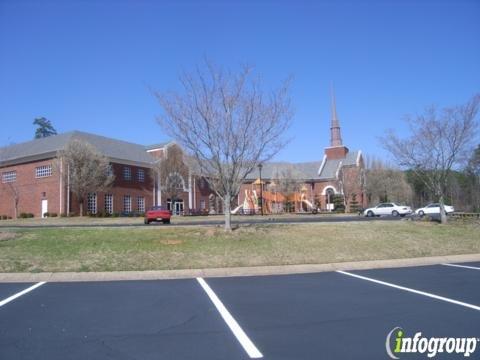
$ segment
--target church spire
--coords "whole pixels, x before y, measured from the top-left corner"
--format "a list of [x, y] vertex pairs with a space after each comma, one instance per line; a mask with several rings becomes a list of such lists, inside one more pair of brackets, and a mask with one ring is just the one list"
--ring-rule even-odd
[[339, 121], [337, 116], [336, 107], [335, 95], [333, 87], [333, 85], [331, 85], [331, 109], [332, 113], [331, 126], [330, 131], [331, 129], [331, 137], [330, 146], [333, 147], [343, 146], [342, 143], [341, 133], [340, 128]]

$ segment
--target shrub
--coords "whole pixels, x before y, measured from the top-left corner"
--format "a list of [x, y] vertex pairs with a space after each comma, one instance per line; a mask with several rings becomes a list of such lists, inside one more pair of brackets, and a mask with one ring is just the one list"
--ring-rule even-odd
[[58, 215], [59, 214], [53, 212], [48, 215], [51, 217], [57, 217]]
[[344, 197], [341, 195], [335, 195], [333, 198], [334, 208], [334, 212], [337, 213], [343, 213], [345, 212]]
[[0, 218], [2, 220], [6, 220], [8, 217], [6, 215], [2, 215]]

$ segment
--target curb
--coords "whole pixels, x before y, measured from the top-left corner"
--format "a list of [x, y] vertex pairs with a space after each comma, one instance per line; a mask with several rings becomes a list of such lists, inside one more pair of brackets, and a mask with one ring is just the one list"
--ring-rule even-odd
[[356, 270], [404, 267], [423, 266], [447, 263], [480, 261], [480, 254], [467, 254], [465, 255], [453, 255], [429, 257], [382, 260], [376, 260], [322, 264], [287, 265], [221, 268], [191, 269], [169, 270], [135, 271], [103, 272], [55, 272], [33, 273], [0, 273], [0, 282], [71, 282], [104, 281], [147, 280], [180, 279], [189, 279], [199, 277], [228, 277], [282, 275], [326, 272]]

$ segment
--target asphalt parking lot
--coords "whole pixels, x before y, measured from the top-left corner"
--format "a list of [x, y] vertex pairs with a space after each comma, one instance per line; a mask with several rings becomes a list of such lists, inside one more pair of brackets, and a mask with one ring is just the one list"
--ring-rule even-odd
[[[472, 263], [401, 268], [291, 275], [171, 280], [64, 283], [0, 283], [0, 359], [245, 359], [254, 358], [277, 359], [389, 359], [386, 336], [396, 327], [401, 328], [405, 337], [412, 337], [419, 331], [425, 338], [474, 338], [475, 349], [469, 358], [480, 358], [480, 282], [480, 262]], [[427, 353], [392, 353], [400, 359], [428, 359]], [[450, 354], [438, 352], [434, 358], [465, 358], [464, 353]], [[395, 342], [396, 330], [390, 339]]]

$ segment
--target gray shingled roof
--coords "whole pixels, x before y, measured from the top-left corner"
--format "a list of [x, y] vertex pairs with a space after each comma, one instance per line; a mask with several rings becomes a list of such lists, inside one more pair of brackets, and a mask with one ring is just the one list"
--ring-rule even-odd
[[[262, 179], [274, 179], [282, 175], [282, 173], [286, 173], [296, 179], [311, 180], [331, 179], [336, 177], [336, 173], [341, 161], [343, 166], [355, 165], [358, 155], [358, 151], [354, 151], [348, 153], [345, 159], [331, 160], [327, 160], [320, 175], [318, 174], [322, 161], [299, 163], [276, 162], [266, 163], [263, 165], [262, 172]], [[255, 170], [250, 173], [247, 178], [249, 180], [254, 180], [259, 178], [259, 172], [256, 167]]]
[[75, 139], [89, 143], [104, 155], [112, 159], [128, 161], [137, 163], [150, 164], [153, 162], [153, 158], [146, 152], [144, 146], [128, 142], [88, 133], [77, 131], [73, 131], [65, 133], [9, 146], [0, 149], [0, 165], [5, 165], [23, 161], [34, 160], [50, 157], [60, 150], [64, 149], [68, 142]]
[[348, 152], [345, 158], [341, 159], [327, 160], [323, 168], [321, 174], [317, 177], [320, 179], [331, 179], [336, 177], [336, 173], [338, 169], [341, 161], [342, 166], [348, 166], [355, 165], [357, 160], [358, 155], [358, 151]]
[[145, 151], [146, 150], [150, 150], [163, 148], [171, 143], [173, 143], [173, 141], [168, 141], [160, 143], [144, 146]]

